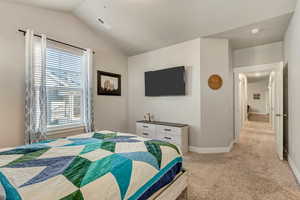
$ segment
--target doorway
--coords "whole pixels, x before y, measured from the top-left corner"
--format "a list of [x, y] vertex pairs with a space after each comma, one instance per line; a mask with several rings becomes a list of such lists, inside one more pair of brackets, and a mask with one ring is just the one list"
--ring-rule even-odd
[[247, 114], [247, 120], [251, 122], [271, 123], [270, 122], [270, 116], [271, 104], [272, 98], [270, 98], [271, 91], [270, 86], [270, 82], [271, 72], [272, 71], [269, 70], [265, 71], [261, 71], [244, 73], [247, 79]]
[[284, 139], [283, 136], [283, 63], [275, 63], [271, 64], [236, 68], [234, 71], [235, 83], [235, 140], [237, 144], [239, 141], [241, 132], [244, 128], [270, 132], [268, 133], [273, 133], [275, 142], [276, 140], [276, 149], [280, 160], [283, 160]]

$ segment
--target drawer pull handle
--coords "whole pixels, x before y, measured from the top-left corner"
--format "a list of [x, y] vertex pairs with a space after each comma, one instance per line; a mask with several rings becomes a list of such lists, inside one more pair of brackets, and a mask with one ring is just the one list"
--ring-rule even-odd
[[146, 133], [141, 133], [144, 135], [148, 136], [150, 134]]
[[167, 137], [163, 137], [166, 139], [171, 140], [173, 138]]
[[171, 129], [163, 129], [166, 131], [171, 131]]
[[142, 126], [145, 128], [150, 128], [147, 126]]

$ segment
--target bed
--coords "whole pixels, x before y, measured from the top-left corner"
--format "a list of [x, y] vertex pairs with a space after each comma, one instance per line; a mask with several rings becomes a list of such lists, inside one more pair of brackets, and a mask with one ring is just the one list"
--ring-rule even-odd
[[54, 200], [58, 199], [65, 200], [113, 200], [126, 199], [130, 200], [147, 199], [176, 199], [187, 187], [187, 174], [182, 167], [182, 155], [180, 149], [176, 146], [166, 142], [139, 137], [131, 134], [107, 131], [96, 132], [83, 134], [60, 139], [48, 140], [30, 145], [22, 146], [15, 148], [0, 150], [0, 199], [15, 200], [42, 200]]

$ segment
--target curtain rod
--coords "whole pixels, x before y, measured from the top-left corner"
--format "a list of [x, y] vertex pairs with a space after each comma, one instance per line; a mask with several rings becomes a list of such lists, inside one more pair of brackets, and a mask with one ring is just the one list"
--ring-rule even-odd
[[[55, 39], [47, 38], [47, 40], [57, 43], [65, 45], [71, 47], [85, 51], [86, 51], [86, 49], [70, 44], [56, 40]], [[24, 34], [25, 37], [26, 32], [25, 30], [19, 29], [18, 31]], [[34, 34], [34, 36], [42, 38], [41, 37], [41, 36], [42, 35]], [[95, 53], [93, 50], [93, 54], [95, 54]]]

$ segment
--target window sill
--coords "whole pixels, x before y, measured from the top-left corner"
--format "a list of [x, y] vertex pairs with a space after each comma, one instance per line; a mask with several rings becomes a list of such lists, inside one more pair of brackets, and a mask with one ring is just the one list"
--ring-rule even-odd
[[79, 125], [62, 126], [60, 126], [48, 128], [47, 133], [47, 135], [55, 135], [59, 134], [68, 133], [73, 131], [77, 131], [81, 129], [84, 129], [84, 126], [81, 124], [77, 124]]

